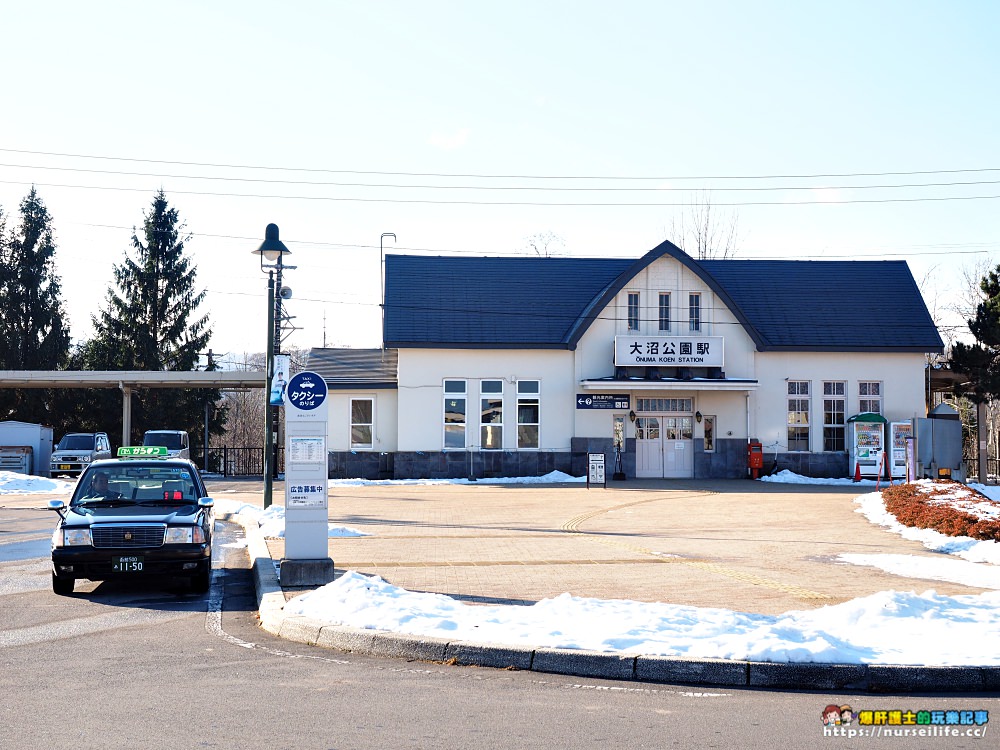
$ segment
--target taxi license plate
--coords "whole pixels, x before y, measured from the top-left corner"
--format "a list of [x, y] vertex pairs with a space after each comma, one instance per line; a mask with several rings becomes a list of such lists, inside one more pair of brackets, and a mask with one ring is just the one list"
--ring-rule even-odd
[[60, 470], [71, 470], [72, 466], [68, 464], [60, 464], [59, 467]]
[[112, 567], [113, 571], [126, 573], [131, 572], [143, 572], [144, 561], [142, 556], [120, 556], [112, 558]]

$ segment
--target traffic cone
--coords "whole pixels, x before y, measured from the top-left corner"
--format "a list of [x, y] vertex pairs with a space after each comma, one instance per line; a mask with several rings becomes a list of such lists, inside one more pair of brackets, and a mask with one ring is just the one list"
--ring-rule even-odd
[[861, 480], [860, 464], [856, 461], [856, 468], [853, 482], [860, 482]]

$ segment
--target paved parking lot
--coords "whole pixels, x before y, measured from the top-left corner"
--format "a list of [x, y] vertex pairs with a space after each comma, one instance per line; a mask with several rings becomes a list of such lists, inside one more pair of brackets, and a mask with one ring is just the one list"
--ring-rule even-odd
[[[477, 602], [531, 602], [565, 593], [583, 597], [665, 602], [771, 614], [828, 605], [890, 589], [922, 592], [930, 588], [945, 594], [974, 594], [983, 590], [966, 586], [889, 575], [874, 568], [840, 564], [836, 558], [843, 553], [934, 555], [918, 544], [876, 527], [855, 510], [854, 498], [872, 487], [790, 485], [745, 481], [636, 481], [587, 490], [585, 485], [401, 485], [334, 486], [330, 494], [330, 523], [359, 530], [368, 536], [330, 539], [329, 550], [338, 572], [348, 569], [379, 576], [405, 589], [441, 593]], [[210, 481], [212, 495], [262, 505], [261, 482]], [[284, 541], [274, 538], [267, 543], [274, 560], [284, 555]], [[283, 504], [283, 484], [275, 483], [274, 503]]]

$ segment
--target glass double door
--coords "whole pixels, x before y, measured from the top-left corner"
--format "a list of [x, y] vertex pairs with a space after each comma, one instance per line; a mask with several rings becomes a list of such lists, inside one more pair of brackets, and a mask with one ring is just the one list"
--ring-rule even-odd
[[637, 418], [635, 422], [636, 432], [636, 477], [641, 478], [693, 478], [693, 416], [644, 415]]

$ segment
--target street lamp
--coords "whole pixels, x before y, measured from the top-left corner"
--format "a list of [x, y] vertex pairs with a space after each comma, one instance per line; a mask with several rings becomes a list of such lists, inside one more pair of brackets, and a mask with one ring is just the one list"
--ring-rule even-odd
[[[290, 252], [280, 240], [278, 226], [272, 223], [266, 226], [264, 242], [252, 253], [260, 255], [260, 266], [262, 271], [267, 270], [268, 276], [266, 379], [264, 391], [265, 415], [264, 459], [264, 487], [263, 508], [267, 508], [272, 504], [273, 482], [273, 475], [277, 465], [276, 456], [276, 443], [274, 437], [275, 414], [277, 407], [270, 406], [270, 384], [274, 374], [274, 357], [280, 348], [280, 307], [276, 309], [275, 282], [274, 268], [277, 270], [277, 287], [281, 289], [281, 278], [283, 266], [283, 255]], [[280, 295], [276, 303], [280, 305]]]

